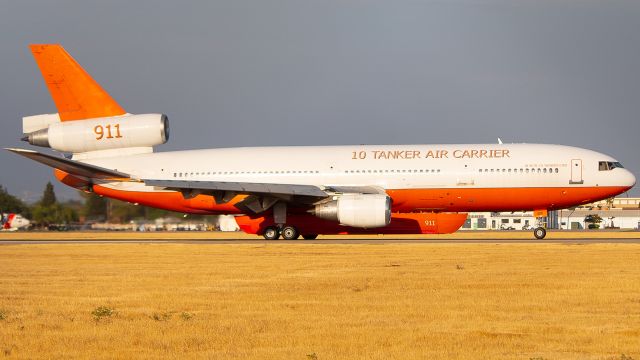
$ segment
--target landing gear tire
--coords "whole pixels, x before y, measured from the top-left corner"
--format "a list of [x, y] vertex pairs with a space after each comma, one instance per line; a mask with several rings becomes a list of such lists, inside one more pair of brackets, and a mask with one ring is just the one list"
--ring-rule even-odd
[[263, 237], [267, 240], [275, 240], [279, 238], [280, 236], [280, 232], [277, 227], [273, 226], [269, 226], [264, 230]]
[[318, 234], [305, 234], [301, 236], [304, 238], [302, 239], [309, 240], [315, 240], [318, 236]]
[[546, 231], [544, 228], [540, 227], [539, 227], [534, 230], [534, 235], [536, 239], [544, 239], [546, 235]]
[[282, 237], [286, 240], [293, 240], [298, 238], [299, 236], [299, 232], [295, 227], [291, 226], [286, 226], [282, 229], [281, 234], [282, 232]]

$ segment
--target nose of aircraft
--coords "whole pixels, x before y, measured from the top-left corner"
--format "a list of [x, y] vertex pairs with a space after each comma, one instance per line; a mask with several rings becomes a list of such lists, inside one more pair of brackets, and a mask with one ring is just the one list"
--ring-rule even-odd
[[623, 186], [628, 187], [628, 189], [632, 188], [636, 183], [636, 178], [633, 173], [632, 173], [624, 168], [624, 173], [622, 174], [621, 181]]

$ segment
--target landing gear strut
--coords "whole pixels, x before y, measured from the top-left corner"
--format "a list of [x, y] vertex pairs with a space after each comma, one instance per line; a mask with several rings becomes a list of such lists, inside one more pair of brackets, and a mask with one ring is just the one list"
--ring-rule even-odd
[[263, 235], [266, 240], [277, 240], [281, 235], [283, 239], [288, 240], [292, 240], [297, 239], [300, 235], [299, 230], [294, 226], [290, 225], [286, 225], [287, 217], [287, 204], [283, 202], [277, 202], [273, 207], [273, 220], [275, 225], [269, 226], [265, 229]]

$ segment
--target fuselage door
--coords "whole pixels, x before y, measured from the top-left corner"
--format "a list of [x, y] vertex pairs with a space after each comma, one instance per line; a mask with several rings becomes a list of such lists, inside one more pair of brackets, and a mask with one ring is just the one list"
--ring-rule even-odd
[[582, 163], [582, 159], [572, 159], [571, 162], [571, 178], [569, 182], [571, 184], [582, 184], [584, 183], [582, 175], [583, 175]]

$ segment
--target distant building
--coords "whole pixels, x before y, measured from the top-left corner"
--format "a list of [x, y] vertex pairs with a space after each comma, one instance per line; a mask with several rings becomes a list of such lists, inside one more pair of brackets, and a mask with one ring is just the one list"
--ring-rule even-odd
[[586, 215], [599, 215], [603, 221], [599, 224], [601, 229], [613, 229], [617, 228], [622, 229], [640, 229], [640, 209], [626, 210], [617, 209], [597, 210], [589, 210], [577, 209], [573, 210], [567, 209], [558, 212], [560, 229], [577, 230], [588, 228], [588, 223], [584, 222]]
[[[575, 208], [555, 211], [550, 211], [545, 220], [548, 228], [554, 229], [579, 230], [588, 228], [588, 224], [584, 222], [586, 215], [599, 215], [602, 219], [600, 229], [640, 229], [640, 198], [631, 198], [621, 197], [583, 205]], [[486, 212], [470, 212], [467, 220], [460, 230], [531, 230], [536, 227], [537, 222], [533, 212], [500, 212], [496, 213]]]
[[470, 214], [461, 230], [532, 230], [535, 226], [536, 220], [532, 212], [504, 212], [500, 213], [484, 212], [475, 212]]

